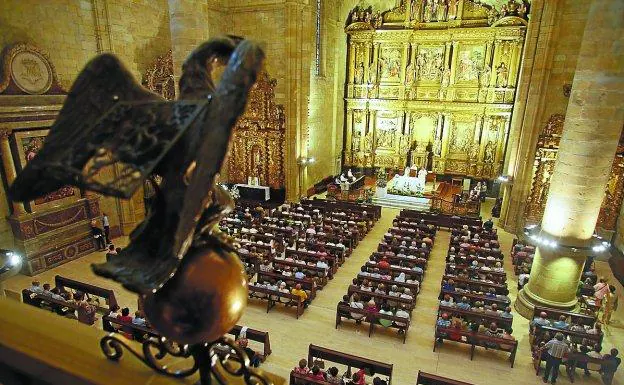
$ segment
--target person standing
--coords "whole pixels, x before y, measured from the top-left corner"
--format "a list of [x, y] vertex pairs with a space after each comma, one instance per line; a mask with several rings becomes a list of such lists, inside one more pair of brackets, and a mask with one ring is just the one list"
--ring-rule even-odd
[[112, 243], [110, 239], [110, 226], [109, 219], [106, 213], [103, 213], [102, 219], [102, 223], [104, 231], [105, 238], [106, 244], [110, 244]]
[[542, 349], [547, 351], [545, 373], [542, 381], [546, 384], [551, 376], [551, 384], [555, 384], [559, 373], [559, 367], [563, 358], [570, 350], [569, 346], [564, 341], [564, 335], [558, 331], [553, 339], [546, 343]]
[[106, 250], [106, 246], [104, 238], [104, 235], [102, 231], [97, 225], [95, 220], [91, 220], [91, 232], [93, 237], [96, 241], [97, 246], [98, 250]]

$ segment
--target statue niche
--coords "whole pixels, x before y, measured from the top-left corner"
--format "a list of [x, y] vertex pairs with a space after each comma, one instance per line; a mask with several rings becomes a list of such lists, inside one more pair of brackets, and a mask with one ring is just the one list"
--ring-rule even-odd
[[259, 74], [257, 81], [251, 91], [245, 112], [239, 119], [236, 125], [227, 164], [228, 183], [247, 183], [249, 177], [257, 177], [259, 184], [277, 189], [285, 187], [284, 156], [284, 143], [285, 127], [284, 106], [275, 103], [275, 92], [276, 80], [271, 78], [268, 73], [265, 71]]

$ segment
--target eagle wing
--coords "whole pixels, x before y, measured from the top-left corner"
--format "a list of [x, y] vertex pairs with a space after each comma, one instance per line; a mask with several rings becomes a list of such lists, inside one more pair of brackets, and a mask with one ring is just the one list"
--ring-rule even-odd
[[37, 155], [23, 169], [9, 189], [10, 198], [19, 201], [28, 201], [56, 190], [66, 185], [73, 185], [80, 188], [99, 192], [106, 195], [129, 199], [190, 124], [207, 107], [207, 101], [191, 101], [169, 102], [139, 85], [130, 73], [114, 55], [102, 54], [90, 61], [76, 79], [57, 118]]

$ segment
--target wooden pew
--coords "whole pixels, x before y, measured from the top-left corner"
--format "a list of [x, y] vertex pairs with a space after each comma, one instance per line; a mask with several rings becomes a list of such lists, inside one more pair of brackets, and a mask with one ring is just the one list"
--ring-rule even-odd
[[288, 277], [281, 274], [270, 272], [258, 272], [258, 282], [268, 281], [272, 280], [276, 282], [280, 280], [286, 282], [289, 286], [293, 287], [297, 284], [300, 284], [303, 290], [310, 292], [309, 297], [309, 301], [313, 300], [316, 296], [316, 286], [314, 281], [309, 278], [299, 279], [292, 276]]
[[[403, 342], [405, 345], [406, 338], [410, 325], [410, 319], [401, 317], [378, 313], [370, 313], [363, 309], [354, 308], [346, 304], [339, 303], [337, 306], [336, 315], [336, 321], [335, 328], [337, 329], [342, 322], [342, 318], [345, 318], [355, 320], [350, 313], [361, 314], [365, 316], [359, 320], [369, 323], [369, 336], [370, 338], [376, 326], [380, 326], [384, 328], [392, 328], [403, 331], [402, 336]], [[385, 327], [378, 322], [383, 319], [393, 321], [392, 325]], [[398, 326], [398, 323], [405, 325], [403, 326]]]
[[[422, 277], [424, 273], [423, 274], [419, 273], [416, 271], [409, 268], [393, 267], [391, 267], [387, 269], [384, 269], [392, 274], [390, 275], [395, 276], [395, 274], [391, 273], [397, 273], [396, 274], [397, 275], [403, 272], [407, 275], [415, 275], [420, 276], [420, 280], [422, 280]], [[366, 267], [371, 268], [378, 268], [377, 264], [376, 263], [372, 263], [368, 260], [365, 265]]]
[[470, 269], [470, 265], [456, 265], [453, 269], [447, 263], [445, 270], [445, 274], [451, 275], [456, 275], [462, 272], [475, 272], [481, 276], [490, 275], [495, 282], [501, 284], [506, 284], [506, 280], [507, 280], [505, 272], [497, 272], [492, 270], [486, 271], [479, 269]]
[[460, 293], [455, 291], [441, 290], [441, 297], [448, 294], [453, 298], [455, 302], [458, 302], [462, 297], [466, 297], [471, 300], [471, 302], [477, 301], [481, 301], [485, 304], [490, 305], [496, 303], [500, 310], [502, 310], [511, 305], [511, 301], [502, 299], [486, 297], [487, 296], [470, 293]]
[[23, 289], [22, 292], [22, 302], [23, 302], [32, 306], [40, 308], [47, 309], [56, 313], [63, 316], [66, 316], [71, 313], [75, 314], [78, 309], [78, 305], [73, 303], [69, 303], [63, 300], [58, 300], [46, 295], [34, 293], [27, 289]]
[[[509, 361], [512, 368], [513, 368], [518, 345], [518, 340], [511, 340], [495, 337], [488, 336], [484, 334], [466, 330], [459, 330], [451, 328], [446, 328], [436, 327], [435, 331], [433, 351], [435, 352], [438, 344], [438, 339], [446, 340], [464, 344], [470, 345], [470, 359], [473, 360], [474, 356], [475, 347], [482, 347], [495, 350], [504, 351], [510, 353]], [[459, 340], [449, 338], [452, 334], [462, 336]]]
[[557, 309], [545, 307], [535, 306], [532, 320], [539, 316], [541, 312], [546, 312], [548, 316], [547, 319], [554, 321], [558, 320], [561, 315], [565, 315], [566, 319], [570, 319], [573, 324], [592, 326], [596, 323], [597, 317], [573, 312], [565, 311]]
[[357, 281], [360, 285], [365, 279], [378, 284], [381, 283], [388, 287], [395, 285], [398, 287], [402, 287], [409, 288], [413, 294], [417, 295], [419, 290], [419, 285], [391, 280], [384, 279], [380, 278], [376, 278], [368, 276], [363, 275], [362, 276], [360, 272], [356, 278]]
[[454, 276], [444, 275], [442, 280], [449, 280], [449, 279], [453, 280], [456, 284], [460, 283], [465, 284], [469, 287], [482, 287], [487, 289], [494, 288], [497, 294], [503, 294], [508, 291], [507, 284], [503, 284], [489, 283], [478, 281], [468, 279], [464, 279]]
[[392, 302], [400, 303], [406, 306], [406, 310], [410, 315], [415, 306], [416, 298], [417, 298], [416, 293], [412, 293], [413, 295], [413, 299], [402, 298], [398, 297], [375, 293], [361, 290], [356, 286], [350, 285], [348, 289], [347, 295], [350, 297], [353, 293], [357, 293], [363, 301], [365, 297], [366, 298], [376, 298], [384, 303], [389, 301]]
[[393, 365], [369, 359], [348, 354], [311, 344], [310, 343], [308, 353], [308, 362], [311, 366], [315, 360], [318, 359], [331, 362], [349, 367], [347, 373], [351, 373], [351, 368], [356, 368], [358, 369], [366, 367], [370, 368], [376, 375], [382, 375], [388, 377], [388, 384], [391, 385], [392, 377]]
[[[266, 295], [266, 297], [260, 299], [267, 300], [267, 313], [274, 307], [277, 302], [281, 303], [286, 306], [291, 306], [296, 307], [296, 318], [298, 319], [300, 315], [302, 315], [304, 311], [304, 303], [299, 296], [294, 295], [289, 293], [282, 293], [277, 290], [273, 290], [265, 288], [258, 287], [250, 285], [249, 290], [250, 296], [253, 296], [254, 293], [261, 293]], [[272, 297], [285, 298], [290, 300], [289, 302], [285, 303], [273, 299]], [[258, 296], [253, 298], [259, 298]]]
[[472, 385], [472, 384], [440, 376], [424, 372], [419, 370], [416, 384], [419, 385]]
[[484, 312], [477, 312], [469, 310], [463, 310], [456, 307], [451, 307], [440, 305], [438, 309], [438, 317], [443, 313], [447, 313], [451, 319], [452, 315], [456, 315], [464, 319], [475, 321], [479, 321], [483, 320], [488, 322], [496, 322], [497, 326], [501, 328], [507, 329], [512, 327], [513, 322], [513, 318], [506, 318], [499, 315], [491, 315]]
[[292, 268], [296, 267], [298, 271], [306, 270], [314, 272], [315, 275], [311, 277], [309, 276], [306, 278], [319, 278], [319, 290], [327, 283], [327, 277], [333, 278], [333, 276], [330, 269], [326, 270], [322, 268], [315, 266], [310, 266], [306, 264], [302, 264], [281, 259], [270, 258], [269, 261], [273, 262], [274, 270], [276, 266], [288, 266]]
[[85, 293], [85, 295], [91, 295], [99, 297], [104, 298], [108, 307], [100, 307], [100, 310], [107, 310], [114, 306], [118, 304], [114, 294], [113, 290], [104, 288], [97, 286], [81, 282], [68, 278], [57, 275], [55, 277], [55, 284], [59, 289], [64, 290], [68, 288]]
[[[369, 260], [373, 260], [377, 262], [381, 260], [384, 256], [390, 263], [400, 263], [413, 264], [420, 267], [424, 270], [426, 270], [427, 263], [427, 259], [419, 256], [415, 258], [404, 257], [394, 256], [388, 256], [380, 252], [375, 251], [371, 255]], [[419, 258], [423, 258], [420, 261]]]

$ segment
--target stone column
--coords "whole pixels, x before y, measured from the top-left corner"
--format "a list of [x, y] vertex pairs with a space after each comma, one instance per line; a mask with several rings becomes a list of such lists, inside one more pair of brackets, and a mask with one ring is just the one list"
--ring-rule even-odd
[[[11, 151], [9, 141], [9, 137], [11, 133], [9, 130], [0, 130], [0, 154], [2, 159], [2, 163], [7, 180], [7, 184], [10, 186], [17, 176], [15, 166], [11, 155]], [[17, 217], [26, 213], [23, 203], [13, 201], [7, 196], [12, 208], [12, 215]]]
[[[553, 174], [542, 223], [542, 234], [547, 238], [557, 240], [561, 245], [588, 246], [595, 227], [624, 120], [624, 61], [624, 3], [620, 0], [594, 0], [590, 8], [578, 60], [557, 161]], [[537, 247], [529, 283], [519, 293], [516, 308], [524, 317], [531, 317], [533, 306], [542, 305], [563, 309], [572, 309], [577, 305], [576, 292], [585, 257], [566, 253], [566, 248]]]

